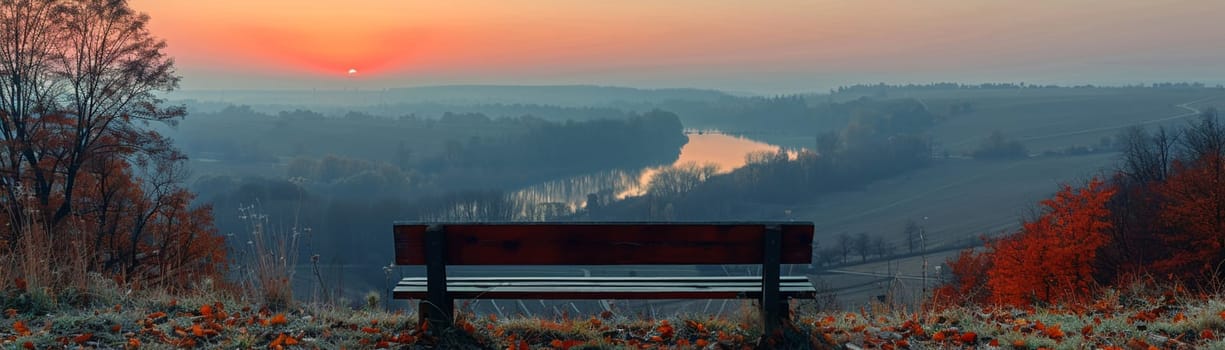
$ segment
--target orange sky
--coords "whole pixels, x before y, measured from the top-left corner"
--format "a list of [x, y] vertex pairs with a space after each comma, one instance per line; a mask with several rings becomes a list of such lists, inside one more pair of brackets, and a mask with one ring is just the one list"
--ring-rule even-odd
[[[184, 77], [183, 88], [273, 88], [380, 87], [462, 83], [523, 84], [575, 83], [642, 86], [697, 86], [750, 91], [817, 90], [851, 82], [972, 81], [1128, 82], [1132, 80], [1216, 80], [1225, 67], [1225, 49], [1219, 34], [1225, 17], [1225, 1], [1133, 0], [1037, 0], [1015, 1], [959, 0], [779, 0], [775, 1], [671, 0], [580, 1], [576, 0], [468, 1], [353, 0], [347, 1], [279, 0], [130, 0], [131, 6], [152, 16], [152, 31], [166, 39]], [[356, 78], [345, 77], [349, 67], [360, 70]]]

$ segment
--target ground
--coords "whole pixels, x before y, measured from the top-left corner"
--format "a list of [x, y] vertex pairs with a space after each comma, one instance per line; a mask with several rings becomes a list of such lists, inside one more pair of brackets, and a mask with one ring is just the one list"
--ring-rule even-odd
[[762, 340], [755, 314], [749, 308], [734, 316], [674, 315], [658, 319], [611, 313], [566, 316], [554, 319], [508, 318], [462, 313], [455, 327], [417, 326], [415, 315], [367, 308], [355, 309], [302, 303], [274, 311], [216, 291], [189, 291], [178, 294], [103, 288], [89, 294], [48, 296], [12, 290], [3, 293], [4, 314], [0, 320], [0, 348], [253, 348], [356, 349], [360, 348], [455, 349], [713, 349], [772, 348], [922, 349], [926, 348], [1065, 349], [1171, 349], [1194, 348], [1225, 349], [1225, 302], [1218, 296], [1187, 293], [1180, 288], [1171, 289], [1144, 286], [1121, 290], [1102, 290], [1096, 301], [1077, 306], [1011, 308], [956, 305], [935, 311], [896, 310], [880, 304], [853, 312], [813, 310], [797, 306], [793, 322], [783, 333]]

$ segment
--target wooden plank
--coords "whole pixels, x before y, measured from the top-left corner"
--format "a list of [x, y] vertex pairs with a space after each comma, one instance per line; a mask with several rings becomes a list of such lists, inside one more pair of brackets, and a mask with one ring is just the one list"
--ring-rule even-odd
[[[607, 299], [742, 299], [747, 298], [760, 299], [761, 290], [757, 288], [695, 288], [689, 289], [674, 287], [659, 288], [625, 287], [507, 287], [485, 288], [460, 287], [450, 291], [453, 298], [460, 299], [549, 299], [558, 300]], [[810, 288], [781, 288], [779, 297], [792, 298], [815, 298], [816, 292]], [[407, 288], [397, 287], [392, 294], [397, 299], [415, 299], [423, 297], [427, 291], [416, 288]]]
[[[447, 280], [449, 284], [464, 283], [503, 283], [536, 282], [562, 284], [575, 283], [650, 283], [673, 284], [701, 284], [748, 283], [760, 285], [762, 281], [760, 277], [751, 276], [747, 277], [674, 277], [670, 278], [664, 277], [506, 277], [502, 278], [490, 277], [451, 277]], [[779, 278], [780, 283], [800, 283], [806, 284], [811, 283], [805, 276], [783, 276]], [[400, 280], [400, 284], [409, 283], [425, 283], [429, 280], [425, 277], [408, 277]]]
[[[479, 286], [484, 287], [507, 286], [590, 286], [594, 287], [603, 286], [622, 286], [665, 287], [669, 286], [692, 287], [702, 288], [705, 287], [732, 287], [761, 288], [763, 283], [757, 282], [737, 282], [713, 284], [711, 283], [677, 283], [655, 282], [581, 282], [575, 281], [558, 283], [541, 281], [522, 281], [518, 282], [448, 282], [448, 288], [457, 287], [466, 287]], [[808, 283], [793, 282], [791, 283], [780, 283], [780, 286], [791, 287], [799, 287], [812, 286]], [[425, 283], [403, 282], [396, 285], [399, 286], [429, 286]]]
[[425, 256], [424, 237], [429, 225], [395, 225], [393, 231], [393, 241], [395, 252], [395, 261], [396, 265], [425, 265]]
[[[754, 277], [704, 277], [684, 277], [689, 281], [669, 281], [658, 278], [641, 278], [637, 281], [623, 279], [595, 278], [585, 281], [580, 278], [521, 278], [510, 281], [501, 281], [484, 278], [467, 278], [448, 281], [448, 291], [454, 298], [493, 298], [560, 299], [660, 299], [675, 298], [679, 299], [694, 298], [720, 299], [733, 298], [761, 298], [761, 280]], [[811, 298], [817, 294], [815, 288], [803, 276], [787, 276], [787, 281], [779, 285], [780, 297]], [[402, 281], [393, 291], [396, 298], [422, 298], [428, 289], [420, 278], [409, 278]]]
[[[471, 223], [467, 224], [444, 224], [447, 238], [448, 265], [632, 265], [677, 264], [760, 264], [763, 259], [763, 241], [766, 224], [756, 223], [544, 223], [538, 224]], [[813, 225], [809, 223], [777, 223], [782, 230], [782, 249], [780, 262], [792, 264], [806, 264], [811, 262]], [[396, 262], [400, 265], [419, 265], [425, 263], [424, 224], [402, 224], [395, 227]]]
[[[761, 284], [732, 284], [710, 285], [677, 285], [655, 284], [631, 284], [627, 283], [611, 284], [567, 284], [563, 285], [536, 283], [508, 283], [504, 284], [448, 284], [449, 291], [470, 288], [496, 289], [505, 287], [524, 288], [535, 288], [543, 290], [569, 288], [641, 288], [645, 289], [656, 288], [675, 288], [687, 290], [712, 290], [722, 288], [733, 288], [760, 291]], [[779, 288], [816, 290], [811, 286], [800, 284], [784, 284]], [[426, 285], [414, 284], [403, 284], [395, 286], [398, 288], [414, 289], [425, 289]]]
[[[537, 277], [514, 276], [510, 277], [449, 277], [447, 281], [641, 281], [645, 282], [656, 281], [676, 281], [680, 282], [695, 281], [723, 282], [728, 281], [748, 281], [761, 282], [761, 276], [681, 276], [669, 277], [647, 276], [594, 276], [590, 277], [578, 276], [541, 276]], [[789, 276], [780, 276], [780, 281], [808, 281], [807, 276], [787, 275]], [[426, 277], [405, 277], [401, 281], [424, 281]]]
[[[557, 281], [549, 280], [522, 280], [506, 281], [484, 280], [477, 281], [455, 280], [449, 280], [447, 285], [598, 285], [666, 285], [701, 286], [736, 285], [743, 285], [762, 286], [762, 281], [756, 281], [635, 281], [629, 280], [607, 281], [592, 281], [570, 280]], [[428, 285], [427, 281], [421, 280], [402, 280], [397, 285]], [[779, 285], [811, 285], [808, 281], [790, 280], [785, 282], [780, 282]]]
[[[546, 294], [556, 291], [577, 291], [598, 293], [605, 290], [612, 291], [633, 291], [646, 293], [662, 291], [690, 291], [694, 292], [713, 291], [737, 291], [760, 295], [760, 288], [756, 286], [720, 286], [710, 287], [688, 286], [525, 286], [510, 285], [506, 286], [456, 286], [449, 291], [456, 293], [467, 291], [497, 291], [501, 290], [508, 291], [513, 290], [524, 291], [528, 290], [537, 291]], [[816, 291], [811, 286], [787, 286], [779, 289], [794, 292]], [[423, 286], [397, 286], [394, 290], [409, 291], [428, 290]]]

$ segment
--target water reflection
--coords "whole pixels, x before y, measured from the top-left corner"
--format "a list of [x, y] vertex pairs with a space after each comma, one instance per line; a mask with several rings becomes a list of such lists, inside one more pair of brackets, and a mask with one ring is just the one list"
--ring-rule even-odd
[[649, 183], [658, 172], [668, 167], [675, 167], [687, 164], [714, 165], [718, 174], [730, 172], [745, 165], [747, 155], [755, 153], [769, 152], [774, 153], [779, 151], [781, 147], [741, 137], [723, 134], [716, 131], [689, 132], [689, 141], [682, 148], [678, 159], [670, 165], [665, 166], [631, 170], [612, 170], [565, 179], [546, 182], [523, 189], [512, 194], [512, 199], [535, 204], [553, 203], [575, 210], [584, 206], [589, 194], [613, 194], [617, 199], [645, 194]]

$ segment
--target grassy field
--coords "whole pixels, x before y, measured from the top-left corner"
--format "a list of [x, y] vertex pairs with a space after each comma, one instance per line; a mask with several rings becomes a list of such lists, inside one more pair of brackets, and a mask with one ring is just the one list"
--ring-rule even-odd
[[1031, 151], [1037, 153], [1050, 150], [1058, 150], [1071, 146], [1097, 146], [1103, 137], [1113, 137], [1125, 128], [1134, 125], [1181, 125], [1187, 117], [1194, 116], [1197, 107], [1210, 103], [1214, 99], [1225, 98], [1225, 92], [1212, 90], [1106, 89], [1064, 89], [1048, 90], [1037, 89], [990, 93], [961, 92], [913, 94], [935, 111], [947, 110], [948, 103], [967, 102], [973, 105], [973, 112], [953, 117], [934, 128], [933, 137], [952, 154], [966, 153], [978, 146], [980, 140], [995, 130], [1000, 130], [1010, 137], [1024, 142]]

